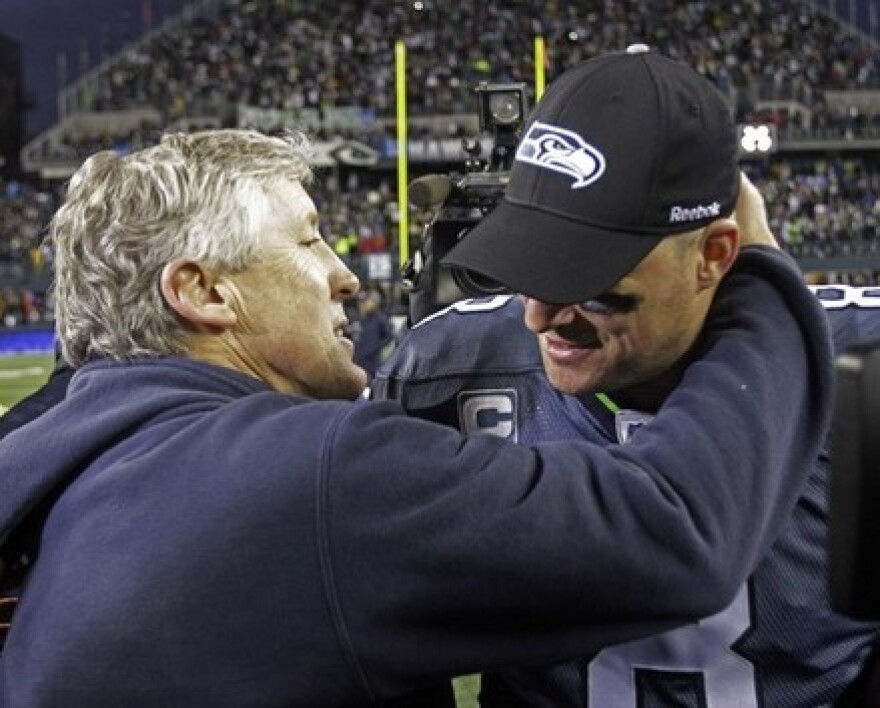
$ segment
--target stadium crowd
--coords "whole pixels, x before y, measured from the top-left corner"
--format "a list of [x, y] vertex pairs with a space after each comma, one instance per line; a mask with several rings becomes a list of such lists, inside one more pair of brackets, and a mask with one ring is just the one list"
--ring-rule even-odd
[[828, 157], [805, 160], [775, 160], [760, 168], [750, 167], [757, 184], [767, 200], [771, 227], [786, 249], [795, 257], [825, 258], [838, 256], [873, 255], [879, 252], [878, 224], [880, 220], [880, 169], [861, 160]]
[[22, 181], [10, 181], [5, 183], [0, 182], [2, 193], [0, 197], [0, 324], [4, 327], [15, 327], [24, 324], [32, 324], [51, 319], [51, 302], [47, 300], [46, 285], [51, 268], [51, 252], [42, 241], [49, 221], [59, 203], [59, 193], [51, 189], [42, 189]]
[[[161, 110], [162, 124], [147, 123], [119, 134], [69, 135], [51, 145], [54, 157], [77, 161], [102, 148], [125, 152], [155, 143], [165, 126], [187, 117], [209, 116], [227, 126], [237, 123], [240, 106], [252, 106], [287, 119], [317, 115], [335, 107], [356, 107], [357, 125], [332, 129], [375, 144], [388, 137], [394, 99], [391, 42], [402, 37], [408, 45], [409, 102], [411, 115], [465, 115], [473, 112], [472, 87], [482, 80], [531, 82], [534, 70], [530, 39], [538, 33], [547, 39], [548, 79], [589, 56], [642, 39], [666, 54], [689, 62], [727, 94], [740, 119], [769, 119], [788, 137], [880, 137], [880, 115], [850, 107], [841, 110], [826, 99], [826, 90], [880, 87], [880, 51], [806, 3], [791, 3], [782, 8], [754, 0], [730, 3], [662, 0], [651, 4], [593, 0], [576, 4], [522, 0], [440, 4], [429, 1], [391, 4], [374, 0], [320, 3], [315, 0], [202, 0], [200, 10], [133, 45], [92, 78], [81, 98], [80, 110], [106, 111], [148, 106]], [[877, 254], [880, 211], [880, 167], [871, 157], [777, 158], [748, 164], [749, 174], [766, 195], [775, 232], [793, 256], [815, 258]], [[50, 268], [51, 253], [39, 242], [62, 189], [9, 181], [0, 195], [0, 321], [9, 324], [51, 318], [51, 306], [29, 285]], [[342, 177], [332, 174], [317, 184], [315, 197], [324, 221], [321, 230], [361, 275], [360, 261], [366, 254], [391, 252], [399, 218], [391, 176], [350, 172]], [[759, 108], [759, 100], [796, 100], [805, 111]], [[857, 273], [830, 277], [875, 283], [877, 274]]]
[[781, 7], [757, 0], [741, 0], [732, 3], [667, 0], [649, 3], [596, 0], [578, 3], [526, 0], [448, 3], [389, 3], [379, 0], [322, 3], [317, 0], [263, 2], [224, 0], [210, 3], [210, 11], [132, 48], [101, 76], [91, 96], [94, 109], [105, 110], [144, 105], [166, 107], [168, 120], [183, 115], [228, 115], [239, 103], [275, 109], [351, 105], [378, 117], [394, 115], [393, 63], [389, 60], [392, 40], [402, 38], [408, 46], [409, 97], [412, 114], [457, 114], [471, 111], [470, 88], [482, 79], [531, 82], [534, 70], [530, 38], [542, 34], [547, 40], [550, 78], [580, 60], [641, 39], [667, 55], [689, 61], [729, 96], [734, 89], [739, 95], [738, 108], [748, 110], [754, 98], [798, 100], [810, 107], [822, 106], [824, 90], [878, 87], [880, 83], [880, 53], [805, 2], [793, 2]]
[[[151, 106], [161, 113], [161, 125], [205, 116], [230, 126], [242, 120], [238, 113], [243, 106], [276, 113], [278, 123], [291, 120], [324, 121], [326, 112], [343, 107], [353, 110], [359, 138], [381, 141], [394, 114], [393, 39], [402, 38], [408, 46], [409, 110], [412, 115], [463, 115], [473, 111], [472, 87], [482, 80], [532, 82], [534, 71], [531, 38], [539, 34], [546, 38], [548, 79], [589, 56], [641, 39], [670, 56], [690, 62], [730, 98], [739, 119], [769, 118], [796, 137], [816, 131], [828, 135], [880, 136], [880, 113], [868, 108], [840, 107], [825, 98], [828, 90], [875, 88], [880, 85], [880, 52], [855, 32], [849, 32], [808, 3], [798, 2], [781, 7], [753, 0], [732, 3], [665, 0], [653, 3], [592, 0], [576, 4], [525, 0], [436, 4], [430, 1], [391, 4], [378, 0], [320, 3], [315, 0], [256, 2], [248, 0], [202, 0], [202, 12], [131, 46], [88, 82], [77, 96], [80, 111], [112, 111]], [[151, 144], [153, 125], [118, 136], [103, 136], [103, 143], [120, 142], [135, 149]], [[68, 135], [58, 150], [84, 157], [94, 151], [94, 141]], [[783, 106], [766, 113], [757, 102], [797, 101], [806, 111], [793, 113]]]
[[[880, 166], [861, 159], [819, 158], [795, 160], [776, 158], [771, 161], [745, 164], [748, 172], [767, 200], [771, 227], [787, 251], [795, 257], [821, 259], [845, 256], [876, 256], [880, 251]], [[9, 326], [52, 319], [51, 300], [29, 286], [36, 276], [43, 280], [51, 266], [51, 251], [41, 242], [49, 220], [60, 200], [60, 187], [38, 187], [18, 182], [6, 183], [0, 203], [0, 281], [6, 285], [0, 291], [0, 320]], [[361, 277], [368, 280], [364, 259], [370, 254], [393, 251], [399, 216], [395, 194], [390, 178], [378, 179], [352, 171], [344, 181], [330, 173], [318, 179], [312, 191], [322, 219], [321, 232]], [[829, 281], [864, 285], [880, 283], [877, 272], [830, 272]], [[416, 239], [426, 214], [414, 214], [411, 237]]]

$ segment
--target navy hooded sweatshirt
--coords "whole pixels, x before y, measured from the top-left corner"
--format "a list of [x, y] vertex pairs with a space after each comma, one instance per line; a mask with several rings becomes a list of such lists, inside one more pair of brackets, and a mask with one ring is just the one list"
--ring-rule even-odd
[[320, 401], [279, 394], [248, 375], [181, 357], [90, 363], [74, 374], [66, 399], [0, 442], [0, 548], [41, 501], [56, 495], [0, 660], [0, 705], [7, 708], [358, 706], [381, 703], [457, 674], [504, 665], [558, 661], [711, 614], [726, 606], [779, 531], [801, 490], [830, 422], [832, 369], [826, 319], [789, 258], [768, 249], [747, 249], [719, 291], [694, 362], [653, 420], [628, 445], [603, 447], [581, 442], [549, 443], [529, 448], [480, 434], [466, 439], [453, 429], [406, 417], [395, 403]]

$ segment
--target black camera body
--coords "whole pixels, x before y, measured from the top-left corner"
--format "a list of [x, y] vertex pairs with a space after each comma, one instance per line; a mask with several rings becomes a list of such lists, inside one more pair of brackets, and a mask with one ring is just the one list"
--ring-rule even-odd
[[835, 363], [837, 391], [832, 433], [832, 471], [830, 489], [830, 533], [831, 593], [833, 606], [838, 611], [859, 619], [880, 619], [880, 433], [880, 341], [855, 347], [838, 356]]
[[463, 174], [430, 175], [414, 180], [410, 187], [410, 201], [417, 206], [436, 209], [435, 215], [425, 229], [421, 246], [405, 269], [404, 276], [412, 284], [409, 294], [409, 323], [414, 324], [444, 307], [464, 298], [498, 294], [505, 291], [499, 284], [460, 268], [442, 265], [442, 258], [487, 214], [499, 203], [509, 180], [509, 172], [527, 111], [525, 83], [499, 84], [481, 83], [476, 89], [481, 133], [490, 133], [494, 139], [489, 160], [479, 159], [480, 145], [477, 140], [465, 140], [463, 146], [469, 156]]

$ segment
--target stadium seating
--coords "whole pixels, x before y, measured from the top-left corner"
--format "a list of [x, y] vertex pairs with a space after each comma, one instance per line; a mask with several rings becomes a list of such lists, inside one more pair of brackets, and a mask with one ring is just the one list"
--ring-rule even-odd
[[[778, 132], [778, 153], [744, 165], [768, 198], [771, 225], [785, 247], [810, 270], [832, 270], [831, 279], [876, 282], [880, 259], [877, 225], [880, 214], [880, 49], [864, 35], [833, 20], [817, 5], [798, 1], [779, 6], [757, 0], [630, 3], [601, 1], [536, 3], [531, 0], [395, 3], [372, 0], [252, 2], [248, 0], [201, 0], [176, 19], [144, 37], [65, 90], [59, 103], [66, 108], [58, 124], [25, 148], [25, 164], [55, 176], [69, 174], [85, 156], [103, 148], [124, 152], [154, 143], [163, 130], [250, 124], [270, 131], [292, 123], [308, 128], [321, 140], [355, 139], [376, 153], [380, 162], [362, 170], [349, 166], [324, 173], [315, 188], [325, 237], [355, 245], [344, 252], [363, 277], [370, 274], [362, 262], [368, 253], [394, 252], [398, 218], [394, 180], [394, 39], [403, 39], [407, 47], [408, 100], [413, 141], [457, 140], [475, 130], [473, 88], [480, 80], [533, 83], [532, 36], [546, 38], [548, 81], [576, 61], [641, 40], [672, 56], [691, 63], [728, 97], [738, 120], [770, 122]], [[52, 253], [40, 244], [50, 217], [61, 196], [62, 182], [25, 178], [0, 185], [0, 324], [51, 320], [51, 302], [45, 295]], [[449, 169], [428, 150], [413, 152], [420, 171]], [[413, 237], [426, 214], [413, 215]]]

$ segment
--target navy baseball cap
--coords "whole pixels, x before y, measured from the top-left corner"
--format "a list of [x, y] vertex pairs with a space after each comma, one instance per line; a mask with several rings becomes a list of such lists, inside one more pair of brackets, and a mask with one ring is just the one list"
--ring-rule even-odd
[[711, 83], [688, 66], [648, 50], [644, 45], [635, 45], [623, 52], [611, 53], [580, 63], [553, 82], [530, 115], [510, 170], [509, 183], [499, 204], [444, 257], [444, 264], [473, 270], [519, 293], [551, 303], [564, 304], [590, 299], [604, 292], [632, 270], [665, 237], [692, 231], [733, 213], [739, 189], [736, 132], [731, 110], [723, 97]]

